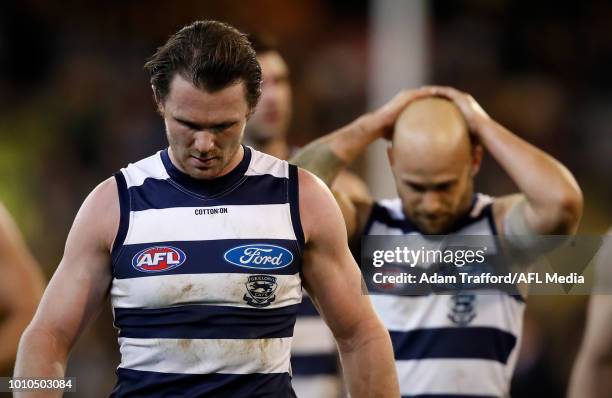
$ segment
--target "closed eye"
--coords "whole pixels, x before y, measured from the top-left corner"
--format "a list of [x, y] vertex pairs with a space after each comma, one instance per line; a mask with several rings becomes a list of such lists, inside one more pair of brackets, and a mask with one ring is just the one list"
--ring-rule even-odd
[[229, 123], [224, 123], [216, 125], [211, 126], [211, 129], [213, 132], [220, 133], [228, 129], [236, 124], [236, 122], [227, 122]]
[[450, 189], [454, 184], [454, 182], [447, 182], [445, 183], [437, 184], [433, 186], [433, 190], [438, 191], [445, 191]]
[[180, 124], [192, 130], [200, 130], [200, 126], [198, 124], [185, 120], [175, 118], [176, 121]]
[[408, 182], [406, 184], [412, 191], [416, 192], [423, 193], [427, 191], [441, 192], [446, 191], [450, 189], [455, 185], [455, 181], [446, 182], [437, 184], [428, 185]]
[[426, 189], [427, 188], [423, 185], [414, 183], [406, 183], [407, 186], [412, 190], [416, 192], [424, 192]]

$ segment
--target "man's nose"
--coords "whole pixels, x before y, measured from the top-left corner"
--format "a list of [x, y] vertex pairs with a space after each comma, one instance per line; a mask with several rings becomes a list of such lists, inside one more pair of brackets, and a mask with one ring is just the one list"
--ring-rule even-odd
[[423, 194], [422, 201], [422, 208], [426, 213], [433, 214], [439, 212], [442, 206], [440, 195], [436, 192], [428, 191]]
[[206, 153], [210, 151], [214, 146], [215, 135], [206, 130], [196, 132], [194, 144], [194, 148], [201, 153]]

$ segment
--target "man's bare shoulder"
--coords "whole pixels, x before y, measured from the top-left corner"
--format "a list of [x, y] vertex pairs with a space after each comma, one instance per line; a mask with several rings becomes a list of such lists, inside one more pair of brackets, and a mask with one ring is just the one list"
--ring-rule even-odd
[[110, 177], [95, 187], [85, 200], [75, 219], [74, 225], [79, 225], [81, 229], [93, 235], [106, 247], [110, 250], [114, 241], [119, 225], [120, 217], [120, 209], [117, 183], [114, 177]]
[[323, 181], [310, 172], [300, 168], [298, 169], [299, 191], [299, 198], [300, 216], [306, 241], [307, 243], [313, 234], [322, 229], [335, 229], [336, 224], [340, 225], [341, 231], [345, 231], [342, 215], [333, 195]]
[[519, 193], [491, 198], [493, 202], [492, 206], [493, 216], [499, 235], [504, 235], [504, 221], [507, 214], [510, 209], [524, 199], [524, 195]]
[[300, 209], [308, 210], [315, 213], [318, 213], [317, 209], [322, 205], [330, 205], [329, 198], [334, 203], [333, 197], [329, 189], [322, 180], [312, 173], [299, 167], [298, 172], [299, 193]]

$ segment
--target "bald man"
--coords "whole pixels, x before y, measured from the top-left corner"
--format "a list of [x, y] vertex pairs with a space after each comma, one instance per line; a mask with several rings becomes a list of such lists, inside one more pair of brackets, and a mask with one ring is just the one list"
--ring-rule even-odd
[[[572, 234], [576, 229], [582, 210], [582, 194], [572, 174], [555, 159], [513, 134], [488, 116], [471, 96], [449, 87], [427, 87], [400, 93], [381, 109], [363, 116], [349, 126], [310, 144], [294, 158], [295, 162], [318, 175], [330, 185], [336, 174], [355, 159], [369, 144], [379, 138], [393, 138], [388, 154], [398, 194], [397, 199], [354, 202], [336, 192], [336, 197], [345, 216], [349, 237], [355, 239], [365, 235], [497, 235], [504, 243], [520, 249], [528, 249], [537, 243], [537, 236], [548, 234]], [[507, 396], [517, 356], [525, 304], [523, 297], [506, 293], [478, 295], [467, 291], [453, 294], [418, 296], [379, 295], [371, 297], [376, 309], [391, 334], [402, 396], [453, 397]], [[519, 187], [520, 193], [496, 198], [474, 192], [474, 178], [479, 170], [485, 148]]]

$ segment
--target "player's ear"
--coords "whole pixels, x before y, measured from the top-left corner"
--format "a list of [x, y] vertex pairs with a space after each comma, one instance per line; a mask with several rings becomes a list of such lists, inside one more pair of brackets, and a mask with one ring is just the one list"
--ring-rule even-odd
[[471, 169], [471, 176], [473, 177], [477, 175], [480, 169], [480, 168], [482, 162], [484, 150], [482, 145], [479, 143], [475, 143], [473, 146], [472, 150]]

